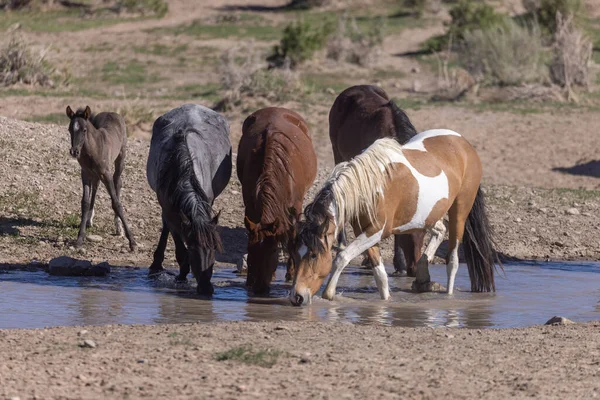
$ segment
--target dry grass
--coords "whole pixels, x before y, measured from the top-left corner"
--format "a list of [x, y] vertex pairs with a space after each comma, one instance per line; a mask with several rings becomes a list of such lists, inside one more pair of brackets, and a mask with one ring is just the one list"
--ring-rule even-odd
[[574, 25], [572, 16], [563, 18], [561, 14], [557, 12], [557, 26], [553, 48], [553, 57], [550, 67], [550, 76], [553, 82], [565, 88], [567, 92], [568, 101], [577, 101], [577, 97], [573, 91], [573, 86], [579, 86], [587, 89], [589, 86], [589, 67], [593, 49], [592, 41], [579, 29]]
[[305, 90], [297, 72], [284, 65], [280, 68], [268, 69], [266, 64], [262, 60], [261, 54], [250, 45], [232, 48], [222, 55], [222, 63], [219, 68], [221, 86], [225, 97], [214, 107], [221, 110], [240, 104], [245, 97], [265, 98], [273, 102], [285, 102], [293, 96], [303, 95]]
[[485, 30], [478, 30], [466, 32], [460, 47], [460, 61], [463, 67], [479, 80], [496, 85], [507, 86], [520, 85], [526, 83], [542, 82], [547, 80], [547, 71], [544, 65], [544, 51], [540, 29], [535, 23], [530, 26], [522, 26], [511, 20], [507, 20], [505, 24], [492, 27]]
[[33, 55], [27, 44], [17, 36], [13, 36], [5, 48], [0, 49], [0, 83], [5, 86], [9, 86], [19, 83], [30, 85], [35, 85], [52, 87], [54, 84], [51, 78], [52, 69], [45, 60], [45, 53], [43, 52], [36, 56]]
[[157, 115], [155, 110], [143, 104], [139, 101], [133, 100], [135, 101], [130, 101], [125, 105], [118, 107], [116, 112], [124, 118], [126, 123], [128, 136], [132, 136], [138, 131], [147, 132], [151, 131], [151, 127]]
[[362, 66], [367, 67], [373, 64], [381, 53], [384, 36], [385, 19], [377, 20], [367, 31], [361, 31], [356, 22], [355, 18], [340, 17], [338, 21], [338, 27], [336, 31], [329, 39], [327, 45], [327, 57], [338, 62], [346, 62]]

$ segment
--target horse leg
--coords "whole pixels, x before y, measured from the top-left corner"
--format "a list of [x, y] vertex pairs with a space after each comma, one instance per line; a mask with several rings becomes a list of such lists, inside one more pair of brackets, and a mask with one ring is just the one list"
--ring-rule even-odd
[[168, 239], [169, 233], [169, 229], [163, 217], [162, 221], [163, 223], [161, 233], [157, 247], [153, 255], [153, 261], [149, 269], [151, 273], [156, 273], [164, 270], [163, 266], [164, 256]]
[[90, 205], [91, 199], [91, 192], [92, 180], [82, 169], [81, 173], [83, 189], [81, 204], [81, 219], [79, 231], [76, 243], [77, 249], [83, 245], [83, 241], [85, 237], [85, 232], [86, 226], [89, 216]]
[[94, 208], [95, 206], [95, 202], [99, 181], [98, 179], [94, 179], [92, 182], [91, 192], [90, 209], [90, 214], [88, 219], [86, 223], [86, 227], [89, 228], [93, 227], [93, 221], [95, 214]]
[[288, 260], [287, 260], [285, 280], [287, 282], [291, 282], [296, 273], [295, 262], [294, 264], [292, 253], [293, 255], [294, 248], [294, 244], [293, 240], [289, 239], [287, 245]]
[[466, 219], [467, 219], [474, 202], [476, 193], [466, 192], [459, 193], [448, 213], [449, 217], [449, 248], [447, 256], [447, 277], [448, 295], [453, 294], [455, 278], [459, 266], [458, 251], [459, 245], [462, 240], [464, 232]]
[[[187, 282], [187, 276], [190, 271], [190, 266], [188, 254], [188, 251], [183, 240], [180, 235], [176, 234], [172, 234], [173, 239], [175, 244], [176, 255], [176, 259], [178, 264], [180, 268], [180, 274], [176, 277], [176, 281], [183, 282]], [[167, 235], [168, 237], [168, 230]]]
[[123, 223], [124, 228], [126, 236], [129, 241], [130, 250], [134, 251], [137, 247], [136, 243], [130, 230], [129, 226], [125, 217], [123, 208], [119, 198], [116, 193], [116, 189], [113, 180], [104, 175], [102, 180], [108, 191], [111, 198], [112, 208], [116, 215], [120, 218]]
[[[120, 197], [122, 186], [122, 182], [121, 175], [123, 171], [125, 164], [125, 149], [123, 148], [121, 153], [115, 161], [115, 171], [113, 175], [113, 182], [115, 187], [116, 195], [120, 202]], [[123, 237], [123, 227], [121, 221], [118, 216], [115, 215], [114, 222], [117, 236]]]
[[430, 275], [428, 270], [429, 264], [427, 256], [423, 256], [422, 247], [425, 232], [418, 233], [420, 234], [413, 233], [413, 237], [415, 240], [413, 252], [413, 260], [419, 260], [416, 263], [416, 278], [412, 285], [412, 289], [416, 292], [436, 292], [446, 290], [439, 283], [431, 281]]
[[447, 230], [445, 220], [441, 219], [442, 220], [437, 221], [431, 231], [431, 236], [430, 241], [425, 249], [424, 253], [427, 258], [428, 262], [433, 261], [437, 250], [443, 241]]
[[[370, 236], [365, 233], [360, 234], [356, 239], [337, 255], [333, 262], [332, 271], [322, 298], [332, 300], [335, 294], [338, 280], [343, 270], [351, 260], [378, 243], [381, 239], [383, 232], [383, 228], [382, 230]], [[389, 292], [386, 294], [382, 292], [382, 298], [385, 299], [389, 298]], [[387, 283], [387, 276], [385, 280]]]
[[373, 273], [381, 298], [385, 300], [389, 299], [389, 288], [387, 276], [381, 255], [379, 246], [375, 245], [368, 249], [367, 252], [370, 261], [373, 266]]
[[404, 252], [402, 248], [401, 243], [403, 239], [403, 235], [394, 235], [394, 257], [393, 262], [395, 270], [393, 274], [399, 276], [407, 276], [407, 264]]

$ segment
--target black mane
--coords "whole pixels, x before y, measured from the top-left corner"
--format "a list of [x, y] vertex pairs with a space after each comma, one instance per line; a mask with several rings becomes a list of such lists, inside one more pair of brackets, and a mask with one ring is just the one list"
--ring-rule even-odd
[[188, 220], [181, 224], [188, 242], [198, 241], [200, 246], [206, 248], [221, 248], [220, 238], [217, 232], [215, 224], [211, 224], [212, 216], [212, 209], [207, 197], [194, 172], [192, 156], [189, 151], [186, 140], [187, 131], [179, 131], [173, 136], [174, 144], [168, 158], [160, 170], [158, 182], [159, 188], [166, 194], [173, 209], [179, 211]]
[[395, 137], [400, 144], [404, 144], [417, 134], [417, 131], [404, 111], [397, 106], [391, 99], [389, 105], [392, 111], [396, 133]]
[[305, 207], [304, 214], [306, 219], [301, 225], [298, 235], [301, 242], [313, 253], [321, 253], [327, 250], [320, 239], [324, 232], [327, 228], [329, 223], [334, 217], [329, 210], [329, 205], [333, 202], [334, 196], [331, 185], [331, 183], [327, 183], [316, 196], [312, 203]]

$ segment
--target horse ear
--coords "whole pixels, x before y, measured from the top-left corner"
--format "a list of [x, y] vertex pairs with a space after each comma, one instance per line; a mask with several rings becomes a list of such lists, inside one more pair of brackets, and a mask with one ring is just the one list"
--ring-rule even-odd
[[91, 110], [89, 106], [86, 106], [86, 107], [84, 111], [84, 117], [87, 121], [90, 118], [91, 114]]
[[255, 231], [257, 227], [257, 224], [253, 223], [246, 215], [244, 221], [245, 226], [248, 231]]
[[68, 107], [67, 105], [66, 111], [66, 115], [70, 118], [68, 119], [72, 119], [74, 115], [74, 113], [69, 105]]
[[219, 218], [222, 210], [218, 210], [220, 211], [215, 215], [216, 216], [212, 218], [211, 223], [215, 225], [218, 225]]

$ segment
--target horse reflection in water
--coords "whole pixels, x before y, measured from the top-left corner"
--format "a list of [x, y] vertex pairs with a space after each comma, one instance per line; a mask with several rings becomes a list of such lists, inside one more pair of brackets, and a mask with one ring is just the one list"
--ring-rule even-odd
[[[480, 184], [482, 175], [481, 162], [473, 147], [459, 134], [449, 130], [440, 129], [421, 132], [402, 146], [393, 138], [379, 139], [363, 153], [350, 161], [336, 166], [324, 186], [305, 210], [306, 221], [300, 229], [293, 254], [298, 267], [290, 297], [292, 304], [299, 305], [310, 301], [332, 269], [331, 276], [322, 297], [331, 300], [335, 295], [338, 280], [343, 270], [353, 258], [393, 234], [424, 232], [430, 229], [448, 212], [449, 216], [449, 250], [447, 260], [447, 294], [453, 294], [455, 277], [458, 270], [458, 246], [462, 241], [473, 292], [495, 291], [494, 275], [495, 263], [501, 265], [496, 253]], [[427, 259], [421, 260], [422, 250], [420, 245], [413, 248], [414, 259], [419, 260], [413, 287], [416, 292], [441, 291], [442, 287], [430, 279]], [[336, 236], [345, 222], [349, 222], [360, 235], [332, 261], [331, 249]], [[380, 255], [373, 272], [381, 298], [387, 300], [390, 296], [387, 276]]]

